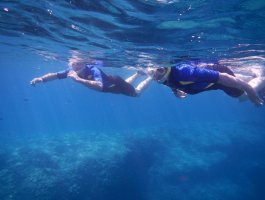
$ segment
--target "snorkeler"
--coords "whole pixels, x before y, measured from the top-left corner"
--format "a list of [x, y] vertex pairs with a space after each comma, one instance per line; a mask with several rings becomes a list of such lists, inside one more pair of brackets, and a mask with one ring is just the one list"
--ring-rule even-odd
[[[173, 92], [177, 97], [184, 98], [188, 94], [195, 94], [206, 91], [213, 90], [221, 90], [230, 96], [235, 97], [247, 96], [254, 104], [259, 105], [263, 105], [263, 100], [259, 96], [260, 91], [259, 90], [261, 84], [264, 88], [264, 80], [262, 84], [261, 81], [255, 81], [256, 77], [249, 81], [249, 83], [235, 76], [234, 72], [227, 67], [218, 63], [210, 64], [204, 63], [182, 62], [177, 64], [173, 67], [165, 67], [161, 68], [155, 67], [148, 67], [143, 71], [150, 77], [157, 82], [170, 87]], [[256, 82], [260, 82], [259, 84]]]
[[140, 73], [138, 72], [134, 74], [125, 80], [119, 76], [106, 75], [103, 71], [98, 68], [103, 65], [102, 61], [98, 61], [82, 62], [76, 58], [70, 58], [68, 64], [69, 68], [63, 71], [55, 73], [49, 73], [40, 77], [35, 78], [29, 82], [34, 86], [38, 83], [43, 83], [54, 80], [59, 79], [70, 78], [83, 85], [91, 89], [98, 91], [109, 93], [122, 94], [128, 96], [135, 97], [139, 95], [146, 86], [150, 79], [145, 80], [140, 83], [136, 88], [132, 85], [131, 86], [132, 82], [136, 80], [136, 78], [140, 76]]

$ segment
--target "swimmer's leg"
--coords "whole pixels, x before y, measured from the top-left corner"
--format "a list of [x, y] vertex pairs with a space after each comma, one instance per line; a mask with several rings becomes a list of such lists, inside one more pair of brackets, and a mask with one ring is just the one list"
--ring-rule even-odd
[[262, 90], [264, 90], [265, 86], [265, 77], [259, 77], [255, 78], [248, 82], [250, 86], [251, 85], [258, 93]]
[[235, 75], [238, 79], [239, 78], [244, 81], [247, 82], [251, 81], [253, 78], [256, 78], [256, 76], [247, 75], [243, 75], [241, 74], [235, 73]]
[[[248, 82], [248, 84], [254, 88], [258, 94], [262, 97], [264, 96], [265, 86], [265, 77], [257, 77]], [[242, 95], [238, 98], [240, 102], [244, 102], [244, 101], [248, 100], [248, 98], [245, 92], [243, 95]]]
[[147, 77], [146, 79], [139, 83], [135, 90], [136, 90], [137, 95], [139, 96], [146, 87], [151, 83], [152, 79], [151, 77]]
[[131, 84], [141, 75], [138, 73], [136, 73], [126, 79], [125, 81], [130, 84]]

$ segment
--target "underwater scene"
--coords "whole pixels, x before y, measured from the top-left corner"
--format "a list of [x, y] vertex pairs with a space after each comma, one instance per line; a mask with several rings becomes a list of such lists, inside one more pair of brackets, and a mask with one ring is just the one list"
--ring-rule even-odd
[[[30, 0], [0, 0], [0, 200], [251, 200], [262, 200], [265, 196], [265, 108], [262, 104], [265, 99], [265, 0], [234, 0], [226, 1], [204, 0]], [[200, 81], [192, 76], [196, 72], [210, 75]], [[173, 85], [171, 77], [179, 77], [182, 72], [186, 77]], [[209, 69], [209, 66], [217, 66], [222, 68]], [[177, 74], [172, 74], [181, 69], [185, 69]], [[224, 77], [231, 82], [222, 82]], [[197, 83], [196, 88], [188, 85]]]

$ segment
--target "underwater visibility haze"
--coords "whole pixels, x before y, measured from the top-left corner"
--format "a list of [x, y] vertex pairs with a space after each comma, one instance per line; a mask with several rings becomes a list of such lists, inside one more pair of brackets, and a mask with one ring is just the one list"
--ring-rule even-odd
[[123, 66], [146, 67], [152, 65], [167, 67], [184, 60], [201, 60], [205, 62], [221, 61], [233, 69], [252, 69], [265, 67], [265, 0], [233, 0], [227, 1], [205, 0], [46, 0], [39, 1], [29, 0], [0, 0], [0, 7], [0, 195], [1, 200], [155, 200], [264, 200], [265, 162], [265, 107], [256, 107], [250, 102], [240, 102], [221, 91], [213, 91], [189, 96], [184, 99], [177, 99], [168, 88], [156, 83], [147, 88], [140, 97], [135, 98], [122, 95], [94, 91], [69, 79], [59, 80], [39, 84], [34, 87], [29, 84], [32, 79], [51, 72], [56, 72], [66, 69], [70, 58], [77, 57], [85, 61], [100, 60], [105, 64], [101, 68], [104, 72], [126, 78], [136, 71]]

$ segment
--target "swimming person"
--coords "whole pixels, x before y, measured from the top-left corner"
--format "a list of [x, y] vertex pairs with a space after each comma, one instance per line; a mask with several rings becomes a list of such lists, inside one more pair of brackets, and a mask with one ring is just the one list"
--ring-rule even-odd
[[[161, 68], [155, 67], [148, 67], [145, 69], [143, 71], [154, 80], [158, 82], [171, 88], [174, 94], [179, 97], [184, 98], [186, 94], [195, 94], [206, 91], [213, 90], [222, 90], [227, 94], [232, 97], [240, 97], [245, 94], [254, 104], [259, 105], [263, 105], [263, 100], [259, 97], [257, 89], [262, 85], [264, 86], [265, 83], [260, 81], [250, 81], [249, 83], [236, 76], [235, 75], [232, 70], [225, 66], [217, 63], [211, 64], [202, 63], [186, 62], [181, 62], [172, 67], [165, 67]], [[258, 85], [257, 82], [261, 82]]]
[[139, 95], [146, 86], [149, 81], [149, 79], [143, 81], [135, 88], [131, 83], [136, 80], [136, 78], [140, 76], [140, 73], [137, 72], [125, 80], [119, 76], [114, 76], [105, 74], [102, 70], [98, 68], [103, 65], [102, 61], [95, 60], [88, 62], [81, 62], [77, 59], [71, 58], [68, 63], [69, 67], [68, 69], [59, 72], [46, 74], [40, 77], [35, 78], [29, 82], [34, 86], [39, 83], [44, 83], [52, 80], [70, 78], [79, 83], [89, 88], [97, 91], [109, 93], [122, 94], [128, 96], [135, 97]]

